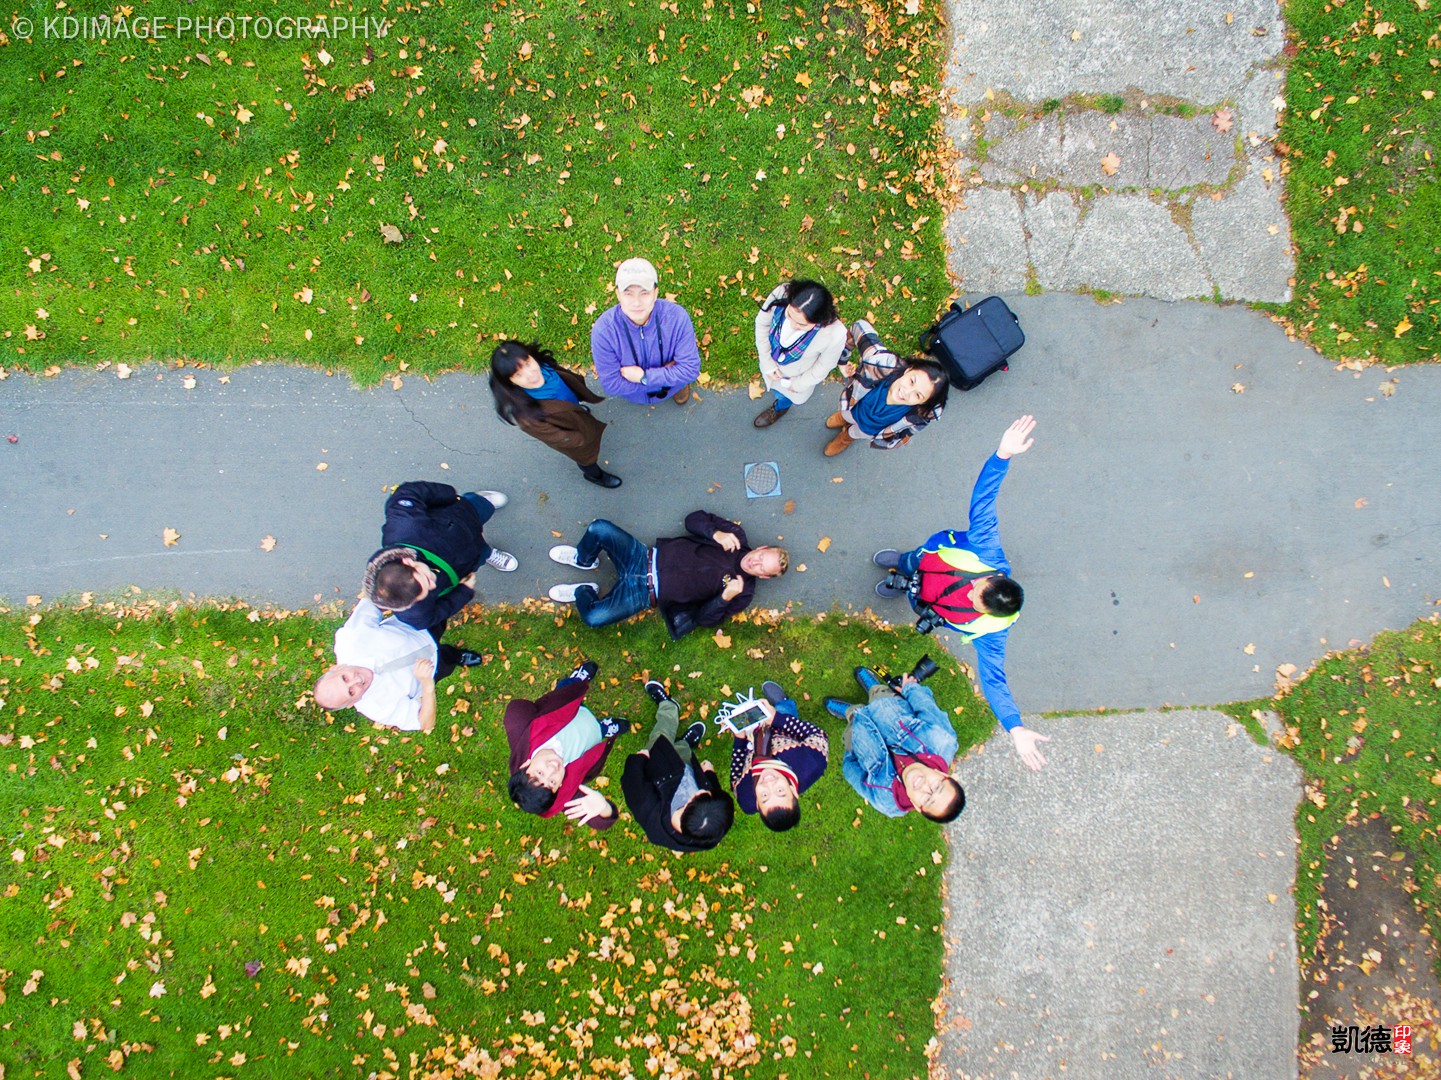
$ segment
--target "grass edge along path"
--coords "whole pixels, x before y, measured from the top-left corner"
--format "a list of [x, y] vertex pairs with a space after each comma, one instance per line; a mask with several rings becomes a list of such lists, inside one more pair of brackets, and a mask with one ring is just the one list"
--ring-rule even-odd
[[[497, 337], [537, 338], [570, 364], [588, 356], [590, 322], [611, 303], [614, 265], [641, 254], [658, 264], [661, 288], [691, 310], [709, 375], [744, 382], [754, 373], [754, 303], [786, 277], [817, 276], [837, 294], [844, 318], [870, 317], [893, 340], [913, 340], [950, 296], [938, 199], [955, 185], [949, 142], [940, 134], [939, 89], [945, 34], [939, 2], [913, 13], [869, 0], [837, 0], [820, 11], [718, 0], [687, 6], [542, 1], [498, 10], [442, 1], [378, 13], [393, 22], [386, 38], [326, 40], [0, 40], [0, 229], [13, 243], [0, 274], [0, 363], [42, 373], [70, 363], [284, 361], [344, 369], [365, 385], [398, 375], [484, 368]], [[173, 15], [156, 0], [138, 0], [134, 17]], [[53, 11], [31, 0], [35, 26]], [[331, 15], [370, 9], [342, 3]]]
[[[351, 712], [328, 721], [304, 696], [328, 661], [335, 618], [245, 609], [108, 605], [0, 611], [0, 814], [9, 829], [0, 886], [0, 933], [12, 945], [0, 973], [0, 1056], [11, 1078], [109, 1066], [148, 1075], [290, 1076], [373, 1071], [378, 1076], [441, 1077], [549, 1070], [590, 1075], [911, 1076], [923, 1074], [943, 962], [940, 892], [945, 846], [937, 825], [865, 812], [840, 773], [841, 727], [818, 704], [827, 692], [855, 697], [854, 663], [909, 669], [927, 643], [835, 612], [804, 619], [757, 611], [718, 634], [670, 643], [656, 618], [597, 633], [538, 604], [526, 611], [470, 609], [451, 635], [492, 659], [441, 684], [438, 730], [428, 737], [375, 729]], [[602, 674], [587, 703], [648, 725], [654, 710], [640, 687], [647, 672], [671, 679], [686, 713], [712, 712], [722, 696], [774, 676], [802, 698], [801, 714], [831, 731], [831, 769], [805, 797], [801, 825], [780, 837], [744, 815], [718, 850], [681, 857], [648, 845], [629, 817], [604, 835], [520, 814], [504, 795], [503, 700], [541, 692], [583, 656], [598, 659]], [[954, 711], [963, 749], [987, 738], [995, 721], [948, 657], [938, 653], [937, 700]], [[642, 744], [633, 732], [607, 763], [605, 792], [615, 798], [625, 750]], [[727, 779], [729, 744], [713, 728], [703, 751]]]
[[1426, 1], [1351, 5], [1333, 0], [1289, 0], [1285, 5], [1288, 66], [1278, 146], [1286, 176], [1286, 205], [1297, 255], [1294, 298], [1289, 304], [1257, 306], [1283, 315], [1292, 328], [1332, 360], [1374, 360], [1387, 365], [1437, 359], [1441, 334], [1441, 184], [1436, 161], [1441, 138], [1441, 51], [1434, 6]]
[[1431, 615], [1404, 630], [1380, 633], [1369, 645], [1328, 655], [1275, 698], [1224, 706], [1229, 713], [1251, 719], [1251, 710], [1272, 709], [1280, 715], [1283, 729], [1275, 744], [1293, 756], [1304, 772], [1304, 792], [1295, 817], [1300, 842], [1295, 893], [1298, 948], [1304, 967], [1312, 960], [1327, 917], [1326, 890], [1344, 887], [1344, 867], [1328, 864], [1328, 854], [1341, 830], [1357, 820], [1379, 817], [1387, 822], [1395, 846], [1409, 855], [1404, 865], [1414, 885], [1414, 899], [1434, 938], [1441, 937], [1441, 811], [1441, 647], [1441, 615]]

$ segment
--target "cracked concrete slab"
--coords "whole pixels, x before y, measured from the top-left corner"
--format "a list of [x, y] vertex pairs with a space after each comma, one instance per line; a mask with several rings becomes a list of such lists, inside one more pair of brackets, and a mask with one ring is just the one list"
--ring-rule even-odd
[[987, 0], [954, 8], [951, 20], [956, 35], [947, 82], [960, 103], [978, 102], [988, 88], [1033, 103], [1077, 93], [1121, 92], [1132, 86], [1148, 94], [1165, 94], [1208, 106], [1232, 96], [1243, 74], [1267, 62], [1282, 46], [1282, 24], [1275, 0], [1175, 3], [1164, 0]]
[[1052, 290], [1069, 288], [1066, 270], [1080, 218], [1079, 199], [1068, 192], [1054, 191], [1026, 205], [1023, 215], [1025, 226], [1030, 237], [1028, 247], [1031, 263], [1042, 288]]
[[1064, 269], [1063, 288], [1090, 288], [1131, 295], [1142, 294], [1165, 300], [1176, 300], [1206, 295], [1212, 290], [1201, 263], [1182, 228], [1172, 218], [1168, 209], [1140, 195], [1121, 195], [1095, 200], [1079, 227]]
[[1253, 167], [1222, 200], [1197, 197], [1191, 212], [1192, 234], [1206, 272], [1224, 297], [1242, 296], [1261, 301], [1283, 302], [1290, 299], [1294, 262], [1287, 219], [1280, 203], [1278, 182], [1267, 183], [1259, 169]]
[[966, 192], [966, 208], [951, 215], [946, 223], [946, 235], [952, 254], [952, 266], [965, 282], [968, 290], [985, 293], [1008, 292], [1024, 288], [1026, 282], [1027, 254], [1018, 195], [1006, 189], [998, 190], [979, 188]]
[[[1291, 759], [1255, 744], [1241, 726], [1218, 712], [1203, 710], [1025, 720], [1054, 735], [1045, 771], [1027, 774], [1003, 735], [967, 757], [955, 770], [968, 795], [966, 811], [947, 831], [952, 850], [947, 876], [948, 984], [940, 1021], [939, 1075], [977, 1080], [1140, 1080], [1144, 1078], [1294, 1080], [1299, 1018], [1291, 886], [1295, 868], [1294, 812], [1300, 795], [1299, 770]], [[1245, 791], [1244, 813], [1218, 792]]]

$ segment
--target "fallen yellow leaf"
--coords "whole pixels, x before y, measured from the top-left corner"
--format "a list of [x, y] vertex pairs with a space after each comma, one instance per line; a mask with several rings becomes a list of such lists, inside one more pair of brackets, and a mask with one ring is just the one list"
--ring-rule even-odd
[[827, 551], [831, 544], [831, 540], [828, 536], [822, 538], [817, 545], [818, 550], [823, 553]]
[[166, 547], [175, 546], [180, 538], [180, 534], [174, 529], [170, 527], [166, 527], [163, 531], [162, 536], [164, 544]]

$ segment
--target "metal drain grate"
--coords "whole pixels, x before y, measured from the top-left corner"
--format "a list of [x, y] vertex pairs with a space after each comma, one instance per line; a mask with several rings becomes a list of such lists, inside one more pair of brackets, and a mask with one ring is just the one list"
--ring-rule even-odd
[[744, 466], [744, 484], [748, 499], [780, 496], [782, 492], [778, 462], [761, 462], [759, 463], [749, 463]]

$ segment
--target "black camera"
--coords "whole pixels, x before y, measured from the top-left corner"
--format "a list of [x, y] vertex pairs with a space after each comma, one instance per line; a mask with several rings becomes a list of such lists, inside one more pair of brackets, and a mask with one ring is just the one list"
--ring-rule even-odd
[[934, 610], [928, 606], [921, 605], [917, 607], [918, 618], [916, 624], [917, 631], [921, 634], [928, 634], [936, 629], [945, 625], [944, 620], [936, 614]]
[[[939, 669], [937, 664], [930, 658], [928, 654], [924, 654], [917, 662], [909, 674], [916, 682], [921, 683], [936, 673]], [[899, 693], [904, 676], [894, 676], [879, 671], [878, 676], [894, 690]]]

